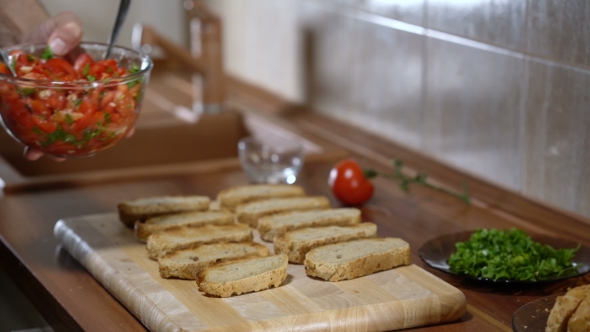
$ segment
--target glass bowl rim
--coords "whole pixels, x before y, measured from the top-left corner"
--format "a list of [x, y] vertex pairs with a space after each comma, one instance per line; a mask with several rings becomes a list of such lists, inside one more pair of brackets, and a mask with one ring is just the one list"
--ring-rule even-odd
[[268, 141], [256, 136], [252, 135], [241, 138], [238, 142], [238, 147], [240, 151], [248, 150], [247, 146], [266, 147], [270, 150], [275, 151], [279, 153], [283, 153], [291, 151], [295, 151], [299, 153], [303, 153], [304, 149], [304, 140], [298, 137], [291, 137], [277, 136], [273, 139], [279, 139], [288, 143], [289, 144], [283, 145], [275, 145], [267, 142]]
[[[111, 79], [109, 82], [99, 81], [89, 82], [91, 81], [82, 81], [66, 82], [42, 80], [24, 78], [0, 73], [0, 80], [15, 84], [25, 84], [34, 87], [73, 89], [83, 89], [101, 87], [110, 87], [126, 83], [142, 77], [149, 73], [153, 67], [153, 62], [149, 56], [136, 50], [122, 46], [114, 45], [112, 50], [121, 50], [130, 52], [135, 56], [143, 63], [148, 63], [145, 67], [137, 72], [120, 78]], [[1, 48], [0, 51], [6, 54], [11, 51], [22, 49], [28, 47], [46, 47], [45, 43], [24, 43]], [[82, 42], [78, 45], [85, 46], [97, 46], [107, 48], [109, 44], [98, 42]]]

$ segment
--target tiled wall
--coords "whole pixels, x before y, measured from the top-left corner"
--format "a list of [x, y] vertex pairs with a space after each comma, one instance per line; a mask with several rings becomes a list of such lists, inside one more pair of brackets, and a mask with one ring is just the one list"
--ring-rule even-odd
[[229, 72], [298, 102], [307, 102], [326, 115], [355, 124], [504, 186], [590, 218], [590, 0], [238, 0], [209, 0], [210, 5], [224, 18], [226, 67]]

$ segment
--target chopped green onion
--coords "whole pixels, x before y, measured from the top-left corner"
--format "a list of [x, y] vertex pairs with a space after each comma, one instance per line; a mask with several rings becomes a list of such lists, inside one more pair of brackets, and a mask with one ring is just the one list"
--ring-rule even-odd
[[139, 66], [135, 63], [133, 63], [130, 70], [129, 71], [130, 74], [133, 74], [139, 72], [140, 70]]
[[23, 94], [25, 96], [29, 96], [35, 93], [36, 91], [36, 89], [34, 88], [22, 88], [24, 89], [20, 89], [21, 94]]
[[454, 273], [480, 278], [496, 280], [521, 280], [536, 281], [556, 278], [570, 274], [577, 269], [577, 265], [571, 262], [579, 247], [567, 249], [555, 249], [550, 246], [533, 241], [523, 230], [511, 229], [512, 230], [479, 229], [472, 235], [468, 241], [455, 243], [457, 251], [451, 255], [448, 262], [451, 270]]
[[49, 46], [47, 46], [44, 50], [42, 54], [41, 53], [41, 58], [47, 60], [48, 60], [54, 57], [54, 56], [53, 52]]
[[133, 88], [136, 85], [141, 82], [141, 78], [136, 78], [138, 79], [133, 80], [128, 83], [127, 84], [129, 89]]

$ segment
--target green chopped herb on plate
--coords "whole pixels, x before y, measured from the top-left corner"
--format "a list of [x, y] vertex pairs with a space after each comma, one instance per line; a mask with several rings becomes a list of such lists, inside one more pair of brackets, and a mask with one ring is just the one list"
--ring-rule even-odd
[[478, 229], [467, 241], [455, 243], [457, 251], [451, 255], [448, 261], [450, 271], [456, 274], [493, 280], [538, 281], [557, 278], [568, 275], [575, 271], [578, 267], [572, 260], [580, 245], [576, 248], [566, 249], [558, 249], [536, 242], [522, 230], [516, 229], [505, 230], [491, 229]]

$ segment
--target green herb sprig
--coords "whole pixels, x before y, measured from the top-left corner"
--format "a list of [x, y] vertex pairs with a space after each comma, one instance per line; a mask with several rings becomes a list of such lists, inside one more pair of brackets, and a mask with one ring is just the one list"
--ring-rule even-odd
[[54, 53], [53, 52], [49, 46], [47, 46], [44, 50], [40, 57], [43, 59], [48, 60], [53, 58], [54, 57]]
[[557, 278], [575, 273], [577, 267], [572, 260], [579, 247], [571, 249], [558, 249], [533, 241], [523, 230], [515, 229], [507, 230], [489, 229], [478, 229], [468, 241], [455, 243], [457, 250], [448, 260], [451, 272], [478, 278], [487, 278], [495, 281], [502, 280], [535, 281]]
[[411, 184], [417, 184], [448, 194], [461, 200], [467, 204], [471, 204], [471, 200], [468, 191], [466, 182], [463, 182], [462, 187], [462, 193], [457, 193], [442, 187], [432, 184], [427, 181], [428, 175], [422, 172], [418, 172], [415, 176], [408, 176], [402, 172], [403, 165], [403, 161], [396, 159], [393, 161], [394, 173], [382, 173], [371, 169], [365, 170], [365, 177], [369, 179], [379, 176], [397, 181], [399, 181], [400, 188], [408, 193]]

